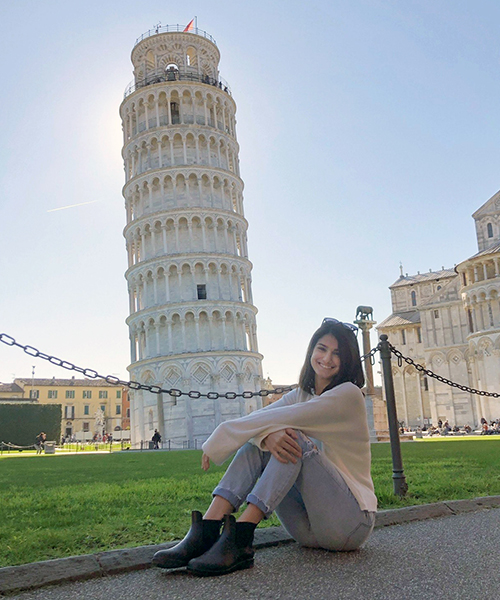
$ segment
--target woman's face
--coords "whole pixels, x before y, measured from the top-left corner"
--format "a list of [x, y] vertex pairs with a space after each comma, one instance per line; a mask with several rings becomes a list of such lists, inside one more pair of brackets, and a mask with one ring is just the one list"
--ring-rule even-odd
[[340, 356], [337, 339], [331, 334], [326, 334], [318, 340], [314, 348], [311, 358], [311, 365], [315, 373], [315, 387], [316, 393], [321, 393], [325, 387], [329, 384], [332, 378], [339, 373], [341, 364], [340, 360]]

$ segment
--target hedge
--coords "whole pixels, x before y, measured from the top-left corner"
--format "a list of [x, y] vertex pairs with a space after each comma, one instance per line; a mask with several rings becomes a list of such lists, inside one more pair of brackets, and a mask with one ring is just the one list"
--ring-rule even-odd
[[0, 403], [0, 442], [10, 443], [21, 446], [28, 446], [34, 444], [37, 435], [42, 431], [46, 433], [47, 437], [47, 442], [53, 440], [59, 443], [61, 436], [61, 430], [62, 408], [60, 404], [50, 404], [46, 405], [30, 404], [26, 405], [18, 404], [4, 404]]

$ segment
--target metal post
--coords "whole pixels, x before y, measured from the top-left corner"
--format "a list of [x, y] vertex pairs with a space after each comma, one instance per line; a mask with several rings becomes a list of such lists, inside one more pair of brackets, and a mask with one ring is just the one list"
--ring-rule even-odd
[[396, 407], [393, 378], [392, 376], [391, 353], [387, 335], [380, 335], [380, 354], [382, 362], [385, 394], [386, 398], [391, 448], [393, 467], [393, 477], [394, 493], [399, 496], [405, 496], [408, 489], [404, 473], [402, 460]]

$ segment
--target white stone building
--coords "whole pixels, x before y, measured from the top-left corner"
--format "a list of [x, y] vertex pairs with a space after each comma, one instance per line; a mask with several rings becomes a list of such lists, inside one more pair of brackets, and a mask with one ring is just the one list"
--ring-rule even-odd
[[[127, 222], [124, 232], [128, 254], [127, 278], [130, 301], [130, 315], [127, 320], [131, 343], [130, 375], [137, 382], [184, 390], [227, 392], [258, 391], [262, 386], [261, 356], [257, 346], [256, 321], [251, 288], [251, 268], [247, 247], [247, 224], [243, 209], [243, 183], [240, 177], [235, 115], [236, 107], [228, 85], [220, 78], [218, 68], [220, 53], [212, 36], [198, 29], [186, 32], [170, 26], [147, 32], [136, 42], [131, 57], [134, 68], [134, 81], [128, 86], [120, 110], [124, 135], [123, 155], [126, 180], [124, 188]], [[150, 439], [155, 428], [174, 443], [204, 441], [220, 421], [242, 415], [261, 406], [260, 399], [185, 399], [134, 391], [131, 400], [131, 426], [133, 443]]]
[[[476, 389], [500, 393], [500, 191], [474, 213], [479, 252], [450, 270], [424, 273], [411, 276], [403, 275], [390, 287], [393, 313], [379, 325], [378, 332], [389, 336], [389, 342], [405, 355], [445, 378]], [[489, 421], [500, 418], [500, 400], [465, 392], [419, 373], [412, 365], [398, 363], [393, 356], [393, 371], [398, 417], [406, 426], [415, 427], [447, 420], [450, 424], [478, 426], [482, 417]]]

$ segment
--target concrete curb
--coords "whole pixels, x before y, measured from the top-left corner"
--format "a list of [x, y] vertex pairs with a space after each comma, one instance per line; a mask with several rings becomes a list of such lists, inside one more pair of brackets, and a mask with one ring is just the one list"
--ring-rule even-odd
[[[118, 573], [149, 568], [155, 551], [171, 547], [178, 542], [170, 542], [165, 544], [145, 546], [45, 561], [11, 567], [0, 568], [0, 595], [6, 595], [25, 590], [39, 588], [46, 585], [110, 575]], [[490, 496], [466, 500], [458, 500], [379, 511], [376, 516], [376, 528], [453, 515], [477, 511], [483, 509], [500, 507], [500, 496]], [[257, 549], [293, 542], [293, 540], [282, 526], [256, 530], [255, 545]]]

